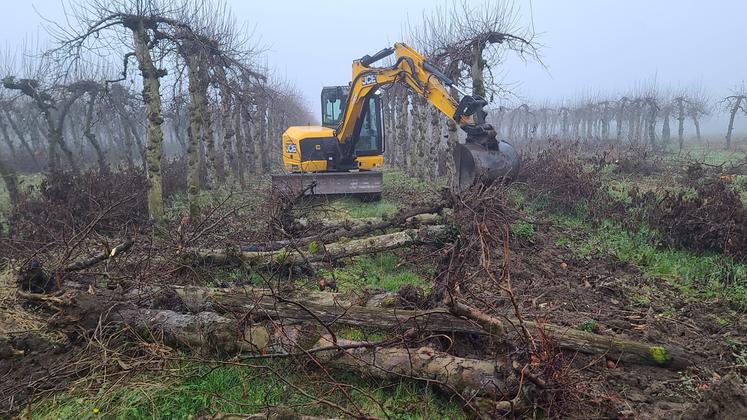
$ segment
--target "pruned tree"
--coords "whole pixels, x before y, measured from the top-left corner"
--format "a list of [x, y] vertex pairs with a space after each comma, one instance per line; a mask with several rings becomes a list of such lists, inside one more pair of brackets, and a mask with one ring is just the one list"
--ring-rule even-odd
[[732, 145], [732, 137], [734, 126], [735, 117], [740, 111], [747, 116], [747, 90], [745, 87], [744, 83], [733, 88], [731, 92], [732, 94], [724, 98], [721, 102], [724, 108], [729, 114], [729, 120], [727, 128], [726, 137], [725, 135], [726, 142], [725, 146], [726, 150], [730, 150]]

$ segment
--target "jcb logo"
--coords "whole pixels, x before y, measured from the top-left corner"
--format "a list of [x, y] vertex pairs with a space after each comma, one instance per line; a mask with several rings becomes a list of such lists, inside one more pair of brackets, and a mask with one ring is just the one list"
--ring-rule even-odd
[[374, 74], [367, 74], [363, 76], [362, 81], [362, 86], [366, 86], [377, 83], [376, 82], [376, 75]]

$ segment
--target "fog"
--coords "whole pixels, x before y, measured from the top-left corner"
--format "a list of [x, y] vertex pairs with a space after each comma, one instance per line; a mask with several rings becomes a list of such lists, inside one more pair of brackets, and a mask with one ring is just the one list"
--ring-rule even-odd
[[[603, 2], [592, 0], [557, 1], [551, 0], [518, 1], [521, 24], [533, 27], [541, 45], [542, 63], [508, 57], [501, 71], [502, 82], [516, 95], [505, 99], [495, 97], [495, 102], [555, 103], [585, 94], [619, 95], [638, 86], [655, 84], [661, 90], [703, 86], [713, 103], [728, 94], [730, 87], [744, 80], [747, 73], [747, 40], [743, 35], [743, 20], [747, 13], [747, 3], [737, 0], [713, 2], [682, 0]], [[408, 22], [418, 23], [424, 10], [431, 10], [436, 3], [429, 0], [360, 2], [323, 0], [267, 2], [228, 0], [237, 20], [244, 22], [256, 45], [265, 50], [264, 61], [278, 77], [295, 84], [303, 94], [307, 103], [316, 110], [321, 86], [347, 83], [352, 60], [376, 51], [401, 39]], [[5, 45], [13, 48], [25, 39], [37, 39], [43, 43], [48, 37], [41, 25], [44, 19], [65, 21], [64, 5], [58, 0], [35, 0], [27, 2], [6, 2], [0, 18], [0, 34]], [[704, 133], [723, 132], [723, 116], [718, 115], [704, 122]]]

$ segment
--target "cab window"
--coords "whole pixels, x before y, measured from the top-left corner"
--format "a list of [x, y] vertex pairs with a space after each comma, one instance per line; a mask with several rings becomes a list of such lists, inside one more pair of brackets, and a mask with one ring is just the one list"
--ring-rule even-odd
[[357, 156], [374, 155], [379, 154], [383, 152], [383, 137], [380, 106], [382, 102], [378, 96], [370, 96], [365, 104], [364, 115], [358, 134], [355, 146], [355, 151]]
[[322, 93], [322, 126], [335, 127], [340, 123], [345, 106], [347, 92], [341, 89], [329, 89], [325, 88]]

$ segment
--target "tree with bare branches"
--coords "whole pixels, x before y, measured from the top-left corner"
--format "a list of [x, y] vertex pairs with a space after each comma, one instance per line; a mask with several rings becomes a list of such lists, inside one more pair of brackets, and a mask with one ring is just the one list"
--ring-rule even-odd
[[726, 150], [730, 150], [732, 145], [732, 137], [734, 126], [735, 117], [739, 111], [747, 115], [747, 88], [746, 90], [743, 82], [741, 85], [732, 89], [732, 94], [724, 98], [721, 102], [724, 108], [729, 114], [729, 120], [727, 128], [726, 137], [725, 135], [726, 142], [725, 146]]

